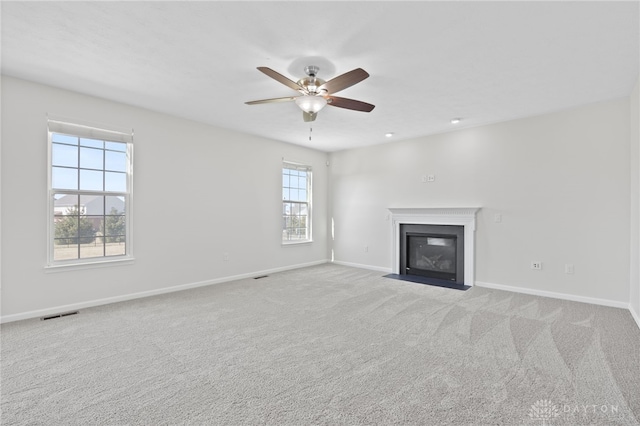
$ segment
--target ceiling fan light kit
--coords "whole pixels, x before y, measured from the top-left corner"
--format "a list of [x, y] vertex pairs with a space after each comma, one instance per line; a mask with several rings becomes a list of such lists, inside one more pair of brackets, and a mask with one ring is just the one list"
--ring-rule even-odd
[[300, 93], [300, 96], [267, 99], [245, 102], [249, 105], [294, 101], [303, 112], [303, 121], [308, 122], [315, 120], [318, 112], [327, 105], [347, 109], [364, 112], [371, 112], [376, 106], [361, 101], [334, 96], [333, 93], [343, 90], [369, 77], [368, 73], [362, 69], [358, 68], [336, 77], [328, 81], [315, 77], [319, 71], [319, 67], [310, 64], [303, 69], [307, 75], [296, 82], [267, 67], [258, 67], [257, 69], [275, 80]]
[[321, 96], [317, 96], [303, 95], [305, 96], [296, 97], [295, 102], [304, 112], [311, 113], [316, 113], [318, 112], [327, 105], [327, 100]]

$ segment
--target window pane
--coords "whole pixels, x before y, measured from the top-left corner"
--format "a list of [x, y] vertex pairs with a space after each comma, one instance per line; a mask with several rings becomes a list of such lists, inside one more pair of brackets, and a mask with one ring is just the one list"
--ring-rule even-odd
[[52, 165], [59, 166], [78, 167], [78, 148], [74, 146], [58, 144], [55, 142], [52, 146]]
[[302, 189], [300, 190], [299, 191], [299, 201], [307, 201], [306, 189]]
[[[94, 224], [84, 213], [84, 208], [78, 209], [77, 201], [77, 196], [69, 196], [69, 198], [63, 197], [54, 203], [59, 208], [64, 207], [64, 212], [54, 218], [54, 236], [58, 243], [62, 244], [81, 243], [88, 243], [93, 241], [95, 235]], [[97, 223], [103, 220], [100, 218]]]
[[78, 240], [80, 244], [89, 244], [95, 242], [95, 232], [93, 223], [89, 219], [86, 215], [80, 215], [78, 219], [77, 229], [78, 235]]
[[105, 199], [106, 207], [105, 212], [107, 215], [116, 214], [124, 214], [126, 210], [125, 205], [125, 201], [124, 197], [120, 196], [106, 196]]
[[104, 142], [102, 140], [98, 140], [85, 138], [81, 138], [80, 141], [80, 145], [87, 147], [91, 147], [103, 149], [104, 145], [103, 146]]
[[283, 200], [290, 200], [290, 192], [289, 188], [283, 188]]
[[67, 189], [78, 190], [78, 169], [63, 168], [57, 167], [52, 167], [52, 187], [58, 189]]
[[126, 226], [126, 220], [124, 215], [109, 215], [105, 217], [105, 234], [107, 243], [118, 242], [125, 242]]
[[96, 241], [92, 241], [94, 242], [80, 244], [80, 258], [84, 258], [103, 257], [105, 249], [103, 243]]
[[96, 195], [80, 195], [80, 204], [82, 213], [89, 216], [104, 215], [104, 197]]
[[118, 151], [125, 152], [127, 151], [127, 147], [126, 143], [119, 142], [105, 141], [105, 148], [108, 150]]
[[298, 185], [299, 188], [305, 188], [307, 187], [306, 176], [304, 176], [299, 178]]
[[288, 229], [292, 227], [292, 218], [291, 216], [287, 216], [283, 219], [285, 219], [285, 227]]
[[71, 214], [76, 214], [78, 213], [73, 211], [78, 207], [78, 196], [74, 194], [75, 195], [54, 194], [54, 214], [56, 221], [61, 216]]
[[55, 133], [52, 133], [52, 142], [56, 142], [75, 145], [78, 145], [78, 137], [74, 136], [67, 135]]
[[283, 174], [283, 187], [288, 187], [289, 185], [289, 175], [287, 174]]
[[78, 259], [78, 245], [76, 239], [59, 239], [55, 238], [54, 241], [54, 260], [63, 260]]
[[77, 203], [77, 196], [67, 196], [56, 200], [57, 206], [64, 212], [54, 218], [54, 259], [59, 260], [76, 259], [78, 256], [78, 233], [80, 216], [78, 216]]
[[126, 192], [126, 174], [117, 172], [105, 172], [105, 191], [122, 192]]
[[105, 164], [104, 169], [114, 171], [126, 172], [127, 157], [126, 153], [122, 152], [105, 151]]
[[102, 150], [90, 148], [86, 148], [82, 147], [84, 148], [80, 148], [80, 166], [81, 168], [102, 170], [104, 168], [103, 161], [103, 155], [104, 151]]
[[105, 216], [88, 216], [87, 214], [86, 219], [91, 225], [96, 239], [100, 239], [105, 233], [104, 229], [105, 223]]
[[[106, 249], [105, 255], [108, 256], [126, 255], [126, 244], [123, 242], [115, 242], [113, 243], [106, 243], [105, 249]], [[121, 236], [121, 237], [124, 242], [124, 236]]]
[[100, 191], [103, 190], [103, 172], [99, 171], [87, 170], [80, 170], [80, 190], [96, 190]]

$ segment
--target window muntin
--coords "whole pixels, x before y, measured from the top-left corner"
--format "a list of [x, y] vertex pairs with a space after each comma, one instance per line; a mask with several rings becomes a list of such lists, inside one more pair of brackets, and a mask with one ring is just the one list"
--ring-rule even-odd
[[311, 229], [311, 178], [312, 170], [310, 166], [301, 165], [284, 162], [282, 172], [282, 193], [283, 205], [282, 228], [282, 243], [308, 242], [312, 240]]
[[69, 265], [104, 261], [131, 257], [130, 219], [132, 146], [129, 135], [65, 123], [49, 121], [50, 176], [49, 195], [50, 201], [49, 266]]

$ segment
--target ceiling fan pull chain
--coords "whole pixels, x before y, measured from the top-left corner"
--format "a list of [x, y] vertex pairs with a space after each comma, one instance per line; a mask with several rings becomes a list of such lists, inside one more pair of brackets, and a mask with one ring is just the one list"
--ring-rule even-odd
[[310, 128], [309, 141], [313, 140], [312, 139], [312, 127], [310, 124]]

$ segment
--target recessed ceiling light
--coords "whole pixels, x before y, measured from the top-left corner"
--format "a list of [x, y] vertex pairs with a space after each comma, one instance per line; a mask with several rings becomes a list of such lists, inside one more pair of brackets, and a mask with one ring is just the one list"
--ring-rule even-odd
[[388, 138], [390, 138], [395, 134], [392, 132], [388, 132], [384, 135]]
[[463, 119], [459, 118], [454, 118], [450, 120], [451, 124], [456, 124], [461, 123], [459, 122]]

